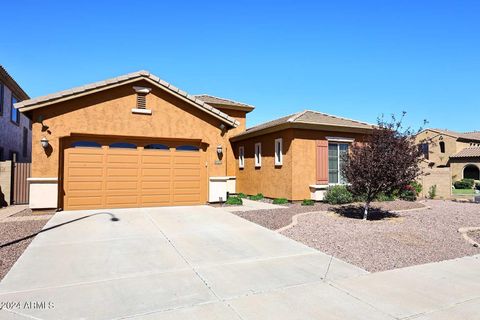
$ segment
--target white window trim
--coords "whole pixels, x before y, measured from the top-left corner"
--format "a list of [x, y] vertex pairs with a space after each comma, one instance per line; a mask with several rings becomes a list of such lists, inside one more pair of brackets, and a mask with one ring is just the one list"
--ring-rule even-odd
[[244, 146], [240, 146], [239, 149], [239, 168], [243, 169], [245, 164], [244, 161]]
[[[276, 140], [275, 138], [275, 143], [274, 147], [275, 153], [275, 166], [279, 166], [283, 165], [283, 139], [281, 138], [277, 138]], [[279, 151], [277, 148], [278, 144], [279, 146]]]
[[352, 143], [356, 140], [354, 138], [340, 137], [333, 137], [327, 136], [326, 138], [328, 141], [329, 142], [347, 143]]
[[337, 168], [338, 172], [337, 176], [338, 178], [338, 182], [332, 182], [328, 181], [328, 185], [332, 186], [339, 185], [348, 185], [348, 183], [344, 183], [340, 182], [340, 176], [341, 172], [340, 167], [340, 145], [347, 145], [349, 149], [350, 147], [351, 146], [347, 143], [343, 141], [343, 142], [334, 141], [334, 140], [329, 140], [329, 142], [331, 141], [333, 145], [334, 144], [337, 144], [337, 150], [338, 154], [337, 161]]
[[[262, 161], [261, 151], [262, 147], [261, 143], [255, 143], [254, 155], [255, 161], [255, 167], [257, 168], [261, 167]], [[258, 154], [257, 152], [258, 149]]]

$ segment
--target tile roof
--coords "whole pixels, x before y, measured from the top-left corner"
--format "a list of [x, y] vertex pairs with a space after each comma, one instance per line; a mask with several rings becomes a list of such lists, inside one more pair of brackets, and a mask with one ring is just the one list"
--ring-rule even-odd
[[468, 147], [455, 154], [450, 157], [453, 158], [461, 158], [476, 157], [480, 157], [480, 147]]
[[305, 124], [338, 127], [354, 128], [368, 130], [372, 129], [375, 125], [346, 118], [335, 116], [311, 110], [307, 110], [279, 118], [253, 127], [249, 128], [244, 132], [236, 136], [234, 138], [249, 135], [255, 132], [260, 132], [266, 129], [287, 124]]
[[1, 64], [0, 66], [0, 82], [3, 82], [9, 89], [13, 91], [17, 99], [23, 100], [31, 98], [28, 95], [7, 71]]
[[205, 94], [201, 94], [199, 95], [194, 95], [194, 97], [203, 101], [210, 104], [214, 104], [230, 106], [241, 107], [248, 108], [252, 110], [254, 109], [254, 107], [250, 105], [228, 99], [218, 97], [210, 95]]
[[446, 129], [441, 129], [434, 128], [430, 129], [426, 129], [429, 130], [436, 131], [436, 132], [454, 137], [458, 139], [480, 141], [480, 131], [466, 132], [465, 133], [448, 130]]
[[19, 109], [23, 112], [42, 107], [49, 104], [57, 102], [57, 100], [65, 100], [77, 97], [80, 94], [84, 94], [90, 91], [94, 91], [106, 89], [114, 85], [119, 85], [136, 81], [140, 79], [144, 79], [172, 93], [180, 96], [204, 111], [211, 114], [216, 117], [233, 126], [238, 126], [239, 122], [225, 113], [217, 109], [212, 106], [165, 81], [145, 70], [135, 72], [105, 80], [77, 87], [51, 94], [31, 99], [16, 103], [15, 107]]

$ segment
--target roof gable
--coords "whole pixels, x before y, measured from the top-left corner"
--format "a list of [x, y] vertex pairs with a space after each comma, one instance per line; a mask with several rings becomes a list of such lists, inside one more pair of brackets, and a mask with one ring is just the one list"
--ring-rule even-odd
[[15, 104], [15, 108], [18, 108], [21, 112], [25, 112], [43, 107], [60, 102], [91, 94], [130, 83], [136, 82], [142, 79], [171, 94], [187, 102], [201, 110], [209, 114], [234, 127], [238, 126], [239, 122], [232, 117], [197, 98], [163, 80], [147, 71], [140, 71], [105, 80], [77, 87], [51, 94], [19, 102]]
[[250, 105], [232, 100], [205, 94], [200, 94], [202, 95], [195, 95], [195, 97], [209, 104], [215, 105], [227, 108], [236, 109], [242, 110], [248, 112], [254, 110], [254, 107]]
[[316, 129], [316, 128], [324, 130], [327, 128], [331, 130], [335, 130], [341, 128], [346, 128], [363, 131], [370, 131], [375, 125], [350, 119], [331, 115], [311, 110], [304, 110], [304, 111], [289, 115], [249, 128], [244, 132], [234, 137], [233, 140], [236, 140], [249, 137], [261, 135], [265, 132], [275, 131], [290, 127], [300, 127], [307, 126], [312, 129]]

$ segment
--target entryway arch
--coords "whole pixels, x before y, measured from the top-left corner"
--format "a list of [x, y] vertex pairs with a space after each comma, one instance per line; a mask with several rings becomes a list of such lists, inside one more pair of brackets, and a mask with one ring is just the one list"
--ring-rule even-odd
[[463, 178], [465, 179], [469, 179], [480, 180], [480, 170], [476, 165], [472, 164], [469, 164], [465, 166], [463, 172]]

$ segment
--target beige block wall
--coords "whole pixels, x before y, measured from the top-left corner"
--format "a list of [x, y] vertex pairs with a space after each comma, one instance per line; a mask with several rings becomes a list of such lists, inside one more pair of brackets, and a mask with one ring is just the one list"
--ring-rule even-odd
[[10, 161], [3, 161], [5, 162], [0, 162], [0, 207], [10, 205], [12, 180], [12, 162]]
[[451, 198], [452, 182], [451, 176], [451, 172], [449, 167], [437, 168], [436, 167], [430, 168], [425, 163], [422, 167], [423, 173], [418, 179], [422, 186], [422, 191], [420, 196], [425, 198], [429, 196], [428, 195], [430, 188], [435, 185], [436, 187], [436, 198], [447, 199]]

